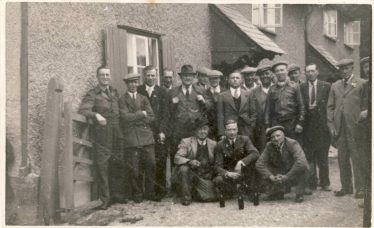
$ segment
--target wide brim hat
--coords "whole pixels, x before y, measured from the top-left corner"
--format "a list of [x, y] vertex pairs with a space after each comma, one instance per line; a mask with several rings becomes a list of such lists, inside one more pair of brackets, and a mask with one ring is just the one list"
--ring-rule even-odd
[[210, 126], [209, 122], [206, 117], [201, 117], [197, 119], [196, 119], [193, 124], [195, 130], [196, 130], [204, 126]]
[[211, 70], [209, 71], [207, 76], [210, 78], [222, 77], [223, 75], [224, 74], [220, 71], [216, 70]]
[[342, 59], [335, 65], [338, 67], [340, 67], [348, 65], [354, 64], [354, 60], [352, 59]]
[[181, 68], [181, 72], [177, 73], [181, 76], [186, 75], [196, 75], [196, 73], [191, 65], [183, 65]]
[[288, 67], [288, 72], [291, 72], [296, 70], [300, 70], [301, 69], [298, 65], [294, 64], [290, 64]]
[[273, 127], [272, 127], [266, 130], [266, 136], [269, 137], [270, 137], [272, 133], [278, 130], [282, 130], [280, 131], [285, 132], [285, 130], [283, 126], [275, 126]]
[[280, 61], [276, 62], [275, 64], [273, 64], [271, 68], [274, 73], [274, 70], [277, 66], [282, 65], [286, 65], [284, 66], [288, 67], [288, 62], [284, 61]]
[[269, 70], [271, 70], [273, 68], [269, 65], [266, 65], [259, 67], [257, 71], [257, 74], [261, 74], [266, 71]]
[[130, 73], [123, 78], [123, 79], [125, 82], [135, 80], [140, 79], [140, 75], [136, 73]]

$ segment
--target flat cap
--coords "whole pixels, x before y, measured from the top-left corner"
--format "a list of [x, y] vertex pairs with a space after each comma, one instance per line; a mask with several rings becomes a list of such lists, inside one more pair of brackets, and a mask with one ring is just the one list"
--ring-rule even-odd
[[246, 66], [241, 70], [241, 73], [252, 73], [257, 71], [257, 68]]
[[363, 58], [360, 60], [361, 65], [362, 64], [366, 62], [369, 62], [370, 61], [370, 57], [368, 56]]
[[259, 67], [257, 71], [257, 74], [260, 74], [268, 70], [271, 70], [272, 67], [269, 65], [264, 65], [260, 67]]
[[220, 77], [223, 76], [222, 72], [221, 72], [217, 70], [210, 70], [208, 73], [208, 77], [212, 78], [216, 77]]
[[136, 73], [130, 73], [124, 77], [123, 80], [126, 81], [130, 81], [135, 80], [140, 78], [140, 75]]
[[275, 64], [273, 64], [271, 68], [274, 73], [275, 68], [280, 65], [286, 65], [284, 66], [288, 67], [288, 62], [284, 61], [280, 61], [276, 62]]
[[336, 66], [339, 67], [349, 65], [354, 63], [353, 59], [342, 59], [339, 61], [338, 62]]
[[283, 126], [275, 126], [273, 127], [272, 127], [266, 130], [266, 136], [269, 137], [270, 137], [272, 133], [278, 130], [282, 130], [280, 131], [285, 132], [285, 130]]
[[211, 69], [209, 69], [206, 67], [201, 67], [195, 72], [198, 73], [200, 75], [208, 75], [208, 74], [210, 70]]
[[288, 67], [288, 72], [291, 72], [296, 70], [300, 70], [300, 67], [298, 65], [294, 64], [290, 64]]

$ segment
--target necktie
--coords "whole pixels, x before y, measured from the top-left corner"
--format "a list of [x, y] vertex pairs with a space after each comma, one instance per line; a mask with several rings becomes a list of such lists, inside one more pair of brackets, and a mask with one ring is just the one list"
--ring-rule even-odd
[[151, 97], [152, 93], [152, 88], [150, 87], [149, 86], [147, 90], [148, 96], [149, 97]]
[[136, 99], [135, 94], [133, 92], [132, 97], [132, 99], [135, 103]]
[[106, 95], [109, 96], [110, 96], [109, 93], [109, 89], [107, 87], [105, 90]]
[[312, 83], [312, 87], [311, 98], [311, 103], [309, 104], [313, 105], [315, 101], [316, 98], [315, 89], [314, 83]]
[[185, 96], [188, 98], [190, 94], [189, 91], [189, 87], [186, 87], [186, 92]]

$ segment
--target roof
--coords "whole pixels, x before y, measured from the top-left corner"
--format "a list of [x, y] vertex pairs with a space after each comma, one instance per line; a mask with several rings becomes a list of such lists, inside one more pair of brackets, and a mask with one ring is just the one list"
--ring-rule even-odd
[[236, 27], [247, 36], [250, 40], [254, 41], [258, 45], [265, 50], [268, 51], [274, 52], [278, 54], [285, 54], [286, 52], [282, 50], [279, 46], [263, 33], [254, 25], [238, 11], [228, 7], [229, 6], [223, 5], [213, 5], [217, 8], [218, 8], [221, 13]]
[[331, 65], [336, 69], [338, 69], [337, 67], [338, 61], [326, 50], [323, 46], [314, 44], [310, 42], [309, 43], [323, 58]]

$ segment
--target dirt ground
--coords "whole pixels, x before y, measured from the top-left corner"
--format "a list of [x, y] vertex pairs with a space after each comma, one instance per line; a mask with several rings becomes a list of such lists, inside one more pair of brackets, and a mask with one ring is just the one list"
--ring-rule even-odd
[[[245, 206], [244, 210], [238, 210], [237, 201], [234, 199], [227, 201], [225, 208], [220, 208], [218, 202], [210, 203], [200, 203], [194, 202], [189, 206], [184, 206], [177, 202], [173, 202], [173, 198], [167, 198], [160, 202], [155, 202], [145, 201], [139, 204], [135, 204], [131, 201], [127, 204], [117, 204], [113, 205], [106, 211], [94, 211], [88, 212], [84, 215], [77, 215], [71, 225], [114, 225], [162, 226], [166, 225], [179, 226], [333, 226], [356, 227], [362, 224], [363, 209], [357, 208], [358, 200], [354, 199], [352, 195], [341, 197], [334, 197], [332, 192], [324, 192], [317, 189], [312, 196], [305, 196], [305, 201], [302, 203], [294, 203], [294, 193], [286, 194], [284, 201], [268, 202], [260, 201], [260, 206], [255, 206], [249, 201], [245, 202]], [[330, 158], [330, 176], [332, 189], [335, 190], [340, 188], [339, 174], [337, 158]]]

